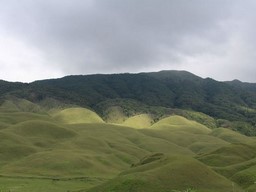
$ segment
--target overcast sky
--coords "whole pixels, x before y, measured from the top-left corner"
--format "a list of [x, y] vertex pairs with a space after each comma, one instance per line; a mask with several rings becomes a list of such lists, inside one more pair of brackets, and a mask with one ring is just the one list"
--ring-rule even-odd
[[256, 0], [250, 0], [0, 0], [0, 79], [11, 81], [17, 81], [28, 82], [40, 79], [54, 78], [72, 74], [113, 73], [171, 70], [186, 70], [203, 77], [211, 77], [218, 80], [226, 80], [239, 79], [243, 81], [256, 82]]

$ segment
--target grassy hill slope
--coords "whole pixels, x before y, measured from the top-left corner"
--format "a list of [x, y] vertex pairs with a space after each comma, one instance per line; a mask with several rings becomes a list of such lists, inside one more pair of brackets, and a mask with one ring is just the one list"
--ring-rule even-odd
[[[122, 173], [118, 176], [112, 180], [102, 185], [96, 187], [88, 191], [91, 192], [97, 192], [101, 191], [110, 192], [114, 191], [117, 192], [126, 192], [130, 191], [137, 192], [145, 191], [150, 192], [156, 192], [161, 191], [166, 192], [168, 191], [193, 189], [198, 191], [207, 192], [221, 192], [232, 191], [232, 182], [225, 178], [219, 175], [209, 168], [203, 164], [190, 157], [186, 156], [174, 156], [166, 157], [162, 154], [154, 154], [145, 158], [144, 158], [142, 162], [134, 167]], [[236, 191], [242, 191], [241, 187], [235, 186]], [[153, 156], [161, 156], [157, 158]], [[153, 162], [151, 158], [155, 158]]]
[[153, 122], [153, 120], [151, 116], [147, 114], [142, 114], [134, 116], [133, 116], [129, 118], [123, 122], [123, 125], [125, 125], [129, 127], [138, 128], [146, 128], [150, 127]]
[[[254, 178], [253, 170], [256, 164], [255, 158], [256, 140], [224, 128], [209, 128], [197, 122], [178, 115], [171, 115], [154, 123], [151, 114], [139, 114], [126, 119], [123, 124], [115, 124], [105, 123], [96, 113], [88, 109], [75, 107], [63, 109], [55, 108], [48, 113], [40, 107], [39, 111], [32, 112], [30, 106], [35, 106], [29, 102], [21, 101], [30, 104], [22, 108], [11, 102], [9, 106], [17, 109], [9, 110], [3, 109], [0, 113], [0, 122], [3, 126], [0, 130], [0, 190], [6, 191], [10, 190], [19, 192], [32, 191], [87, 191], [139, 191], [156, 191], [185, 190], [192, 187], [198, 191], [231, 191], [234, 185], [237, 191], [244, 191], [234, 183], [238, 183], [244, 189], [253, 191], [255, 185], [251, 182]], [[205, 119], [210, 119], [201, 114], [199, 115]], [[245, 179], [249, 178], [250, 182]]]
[[63, 123], [70, 124], [90, 123], [103, 123], [103, 120], [94, 112], [84, 108], [68, 108], [63, 110], [62, 110], [53, 114], [53, 118], [57, 121], [59, 121]]

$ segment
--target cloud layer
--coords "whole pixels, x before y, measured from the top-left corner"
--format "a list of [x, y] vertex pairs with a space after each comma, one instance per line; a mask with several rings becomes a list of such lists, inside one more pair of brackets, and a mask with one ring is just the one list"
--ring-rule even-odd
[[15, 81], [32, 81], [37, 79], [57, 77], [73, 74], [109, 73], [152, 71], [178, 69], [187, 70], [204, 77], [210, 77], [220, 80], [240, 79], [244, 81], [256, 82], [255, 72], [256, 68], [255, 62], [256, 58], [255, 52], [256, 42], [255, 34], [256, 30], [255, 22], [256, 18], [255, 12], [256, 4], [254, 0], [141, 0], [104, 0], [39, 0], [35, 1], [29, 0], [0, 0], [0, 64], [1, 70], [0, 75], [1, 79]]

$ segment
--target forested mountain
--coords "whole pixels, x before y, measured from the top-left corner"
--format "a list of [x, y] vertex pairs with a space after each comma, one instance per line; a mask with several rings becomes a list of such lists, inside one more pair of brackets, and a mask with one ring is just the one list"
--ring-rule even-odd
[[[109, 102], [113, 105], [118, 105], [119, 100], [131, 100], [147, 106], [157, 106], [169, 108], [174, 108], [187, 109], [202, 112], [218, 119], [226, 119], [232, 121], [248, 122], [251, 126], [255, 126], [256, 120], [256, 84], [250, 83], [244, 83], [237, 80], [226, 82], [221, 82], [208, 78], [204, 79], [186, 71], [161, 71], [159, 72], [132, 74], [118, 74], [102, 75], [104, 74], [68, 76], [58, 79], [53, 79], [37, 81], [27, 84], [17, 83], [13, 83], [2, 81], [0, 85], [0, 92], [2, 100], [8, 97], [13, 96], [26, 99], [38, 103], [50, 98], [68, 104], [73, 104], [91, 108], [95, 110], [99, 110], [99, 106], [103, 103], [105, 104]], [[249, 135], [252, 133], [246, 133]]]

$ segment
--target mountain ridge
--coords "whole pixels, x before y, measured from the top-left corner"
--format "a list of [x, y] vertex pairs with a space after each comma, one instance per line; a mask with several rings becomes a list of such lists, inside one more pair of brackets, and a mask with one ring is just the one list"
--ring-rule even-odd
[[72, 75], [57, 79], [52, 79], [36, 81], [31, 83], [22, 83], [0, 82], [0, 98], [3, 101], [10, 97], [14, 97], [26, 99], [32, 102], [39, 103], [47, 99], [54, 99], [62, 103], [76, 105], [84, 107], [89, 107], [102, 115], [103, 111], [97, 111], [102, 103], [112, 103], [113, 106], [120, 106], [120, 100], [128, 101], [133, 100], [146, 106], [157, 106], [169, 108], [176, 108], [196, 111], [201, 112], [219, 119], [226, 119], [232, 121], [239, 121], [248, 124], [250, 130], [246, 135], [251, 135], [250, 131], [254, 131], [256, 136], [256, 131], [254, 128], [256, 124], [256, 84], [237, 82], [238, 81], [222, 82], [209, 78], [202, 78], [186, 71], [165, 70], [157, 72], [141, 73], [103, 74], [81, 75]]

